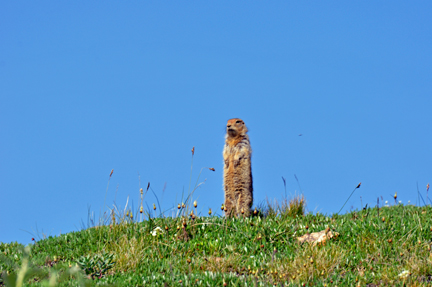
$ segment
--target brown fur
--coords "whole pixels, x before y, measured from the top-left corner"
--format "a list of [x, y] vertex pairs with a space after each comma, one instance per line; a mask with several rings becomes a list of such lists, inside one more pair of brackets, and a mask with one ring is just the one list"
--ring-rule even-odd
[[228, 120], [226, 138], [223, 152], [224, 164], [224, 184], [225, 198], [226, 216], [237, 216], [243, 214], [245, 216], [249, 216], [253, 201], [253, 189], [251, 167], [251, 155], [252, 151], [247, 133], [248, 129], [242, 120], [237, 118]]

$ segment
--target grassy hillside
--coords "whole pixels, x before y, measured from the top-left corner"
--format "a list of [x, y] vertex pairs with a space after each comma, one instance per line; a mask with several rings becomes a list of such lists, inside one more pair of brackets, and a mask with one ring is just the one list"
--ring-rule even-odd
[[[302, 214], [304, 201], [298, 198], [289, 203], [267, 204], [252, 218], [227, 219], [214, 215], [198, 216], [195, 208], [180, 207], [178, 216], [174, 218], [149, 218], [137, 223], [128, 213], [105, 226], [83, 230], [41, 240], [25, 248], [17, 243], [0, 243], [0, 268], [3, 272], [0, 286], [62, 286], [90, 286], [108, 284], [120, 286], [353, 286], [432, 286], [432, 207], [426, 206], [420, 207], [399, 204], [394, 206], [369, 208], [343, 215]], [[296, 237], [327, 229], [338, 235], [322, 244], [299, 243]]]

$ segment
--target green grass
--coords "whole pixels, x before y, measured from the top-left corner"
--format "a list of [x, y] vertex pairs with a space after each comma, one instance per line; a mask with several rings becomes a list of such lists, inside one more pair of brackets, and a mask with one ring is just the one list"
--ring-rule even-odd
[[[91, 286], [107, 284], [121, 286], [321, 286], [351, 286], [373, 284], [383, 286], [430, 286], [432, 282], [432, 206], [399, 205], [354, 211], [344, 215], [303, 214], [305, 203], [303, 198], [298, 197], [291, 203], [287, 201], [268, 203], [260, 208], [258, 215], [250, 218], [225, 219], [219, 216], [197, 216], [196, 210], [193, 219], [189, 216], [151, 218], [139, 223], [124, 216], [109, 225], [47, 238], [36, 242], [25, 249], [22, 245], [15, 243], [0, 243], [0, 269], [3, 274], [0, 280], [0, 286]], [[321, 231], [328, 228], [340, 234], [323, 245], [300, 244], [296, 238], [307, 233]], [[406, 270], [406, 277], [399, 275]]]

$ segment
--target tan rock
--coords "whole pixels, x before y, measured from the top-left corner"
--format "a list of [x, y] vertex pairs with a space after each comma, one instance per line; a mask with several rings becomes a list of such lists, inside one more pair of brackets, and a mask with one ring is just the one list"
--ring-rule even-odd
[[318, 244], [325, 244], [326, 241], [331, 238], [336, 237], [339, 235], [336, 231], [334, 235], [331, 230], [326, 229], [319, 232], [309, 233], [297, 238], [297, 240], [301, 243], [307, 242], [312, 243], [313, 243], [314, 246]]

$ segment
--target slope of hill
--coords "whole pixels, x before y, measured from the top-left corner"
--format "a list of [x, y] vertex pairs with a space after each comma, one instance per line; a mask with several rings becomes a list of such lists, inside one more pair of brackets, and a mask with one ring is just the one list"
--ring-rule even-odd
[[[218, 216], [198, 216], [195, 209], [179, 209], [179, 215], [174, 218], [148, 218], [140, 223], [125, 214], [107, 225], [47, 238], [26, 247], [16, 243], [0, 243], [0, 268], [2, 272], [1, 286], [90, 286], [107, 284], [121, 286], [310, 286], [430, 286], [432, 282], [432, 206], [398, 205], [357, 210], [344, 215], [302, 214], [305, 206], [296, 206], [285, 202], [281, 204], [266, 204], [255, 217], [228, 220]], [[331, 231], [337, 235], [321, 244], [300, 243], [297, 238], [305, 234], [324, 230]]]

